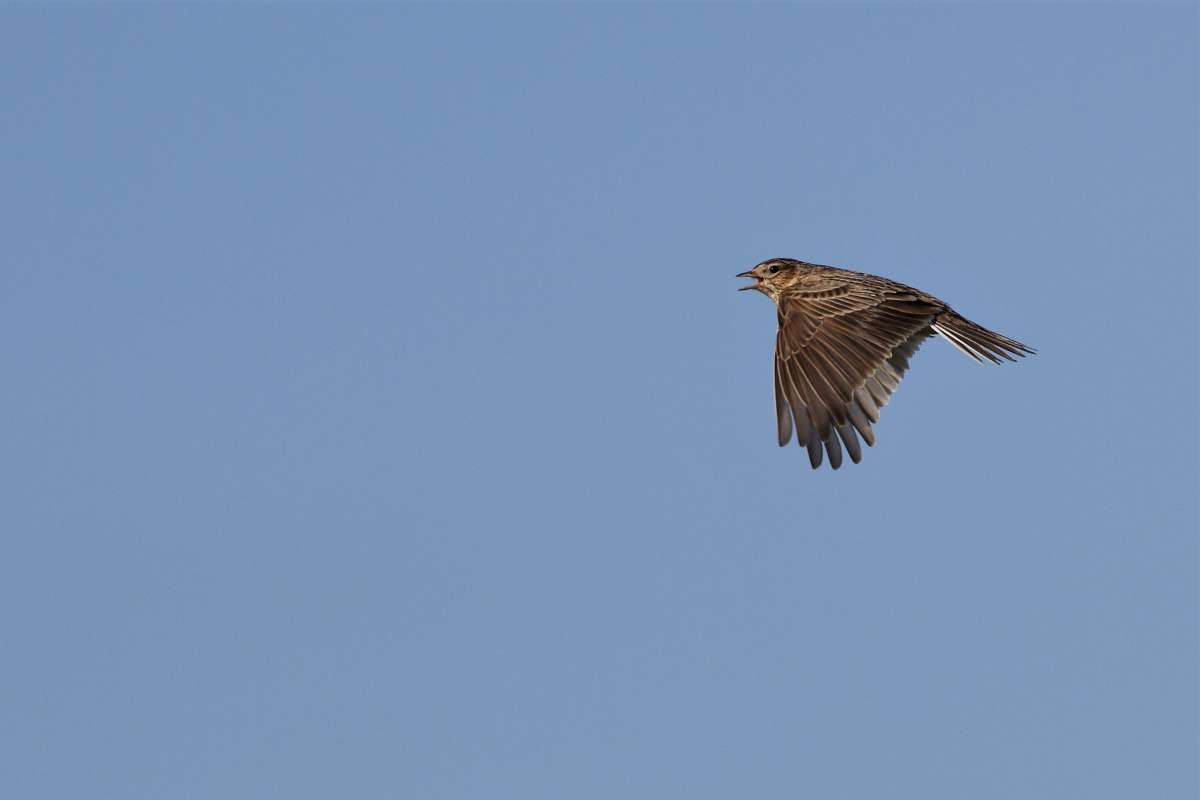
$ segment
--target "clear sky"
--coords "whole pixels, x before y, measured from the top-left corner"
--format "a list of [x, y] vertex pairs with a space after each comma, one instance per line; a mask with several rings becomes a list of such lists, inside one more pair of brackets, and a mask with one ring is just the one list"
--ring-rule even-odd
[[[8, 6], [0, 10], [0, 147], [3, 556], [0, 560], [3, 795], [15, 798], [989, 798], [1195, 798], [1197, 790], [1197, 12], [1194, 5], [889, 6]], [[924, 345], [861, 464], [812, 473], [802, 449], [776, 447], [772, 387], [773, 308], [764, 297], [736, 292], [735, 273], [778, 255], [881, 273], [939, 295], [966, 315], [1041, 350], [1020, 364], [981, 368], [938, 339]]]

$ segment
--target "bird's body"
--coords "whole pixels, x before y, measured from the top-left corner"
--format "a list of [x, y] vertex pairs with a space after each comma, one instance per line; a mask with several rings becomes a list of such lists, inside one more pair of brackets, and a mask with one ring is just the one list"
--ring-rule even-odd
[[967, 320], [938, 298], [916, 289], [882, 277], [790, 259], [768, 259], [738, 277], [754, 277], [757, 283], [742, 288], [760, 291], [776, 302], [779, 322], [775, 356], [775, 390], [779, 445], [787, 445], [794, 431], [799, 445], [807, 447], [813, 469], [820, 466], [825, 452], [834, 470], [842, 464], [843, 446], [856, 464], [861, 458], [860, 438], [870, 446], [876, 442], [872, 426], [908, 368], [908, 361], [925, 339], [938, 334], [974, 360], [998, 363], [1035, 352], [1031, 348]]

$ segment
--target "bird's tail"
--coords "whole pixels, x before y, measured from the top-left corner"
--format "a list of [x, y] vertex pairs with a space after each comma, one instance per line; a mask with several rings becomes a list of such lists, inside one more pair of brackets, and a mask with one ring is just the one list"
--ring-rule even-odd
[[948, 310], [939, 315], [931, 324], [932, 329], [961, 351], [981, 363], [986, 359], [994, 363], [1001, 363], [1001, 359], [1015, 361], [1017, 357], [1033, 354], [1037, 351], [1022, 343], [985, 328], [961, 316], [955, 312]]

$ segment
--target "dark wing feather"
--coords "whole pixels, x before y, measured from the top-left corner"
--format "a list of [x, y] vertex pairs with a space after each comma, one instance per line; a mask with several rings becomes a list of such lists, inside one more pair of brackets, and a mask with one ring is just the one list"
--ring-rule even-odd
[[856, 464], [862, 458], [859, 437], [871, 447], [876, 440], [871, 425], [879, 420], [879, 411], [896, 389], [920, 343], [933, 332], [929, 326], [947, 307], [932, 297], [884, 279], [830, 268], [811, 272], [779, 298], [779, 332], [777, 337], [775, 378], [779, 442], [786, 445], [795, 424], [798, 444], [807, 447], [813, 468], [821, 465], [823, 448], [833, 469], [840, 467], [845, 451]]
[[775, 370], [775, 382], [774, 380], [778, 431], [778, 443], [782, 447], [789, 443], [793, 431], [792, 411], [780, 373], [780, 365], [776, 359]]

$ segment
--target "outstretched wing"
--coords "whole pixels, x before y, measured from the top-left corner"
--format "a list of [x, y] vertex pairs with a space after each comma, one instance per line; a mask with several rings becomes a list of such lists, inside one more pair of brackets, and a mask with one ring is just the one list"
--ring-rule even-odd
[[794, 428], [799, 445], [807, 447], [812, 467], [820, 467], [824, 449], [834, 470], [841, 466], [843, 445], [855, 464], [862, 458], [859, 436], [870, 446], [876, 441], [871, 425], [879, 420], [879, 409], [886, 404], [907, 369], [909, 360], [924, 339], [933, 334], [930, 325], [946, 306], [931, 296], [873, 276], [830, 269], [808, 276], [780, 298], [775, 365], [775, 386], [779, 442], [782, 447], [790, 440]]

